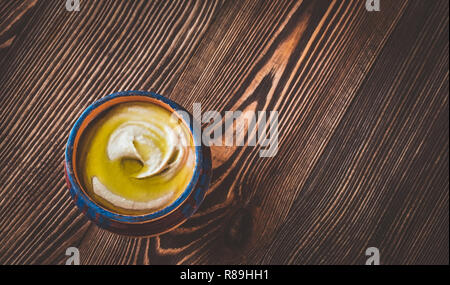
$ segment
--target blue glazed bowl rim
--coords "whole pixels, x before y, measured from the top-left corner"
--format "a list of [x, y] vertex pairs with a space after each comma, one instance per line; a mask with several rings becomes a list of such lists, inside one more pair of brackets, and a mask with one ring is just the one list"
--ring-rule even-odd
[[157, 219], [168, 214], [183, 204], [192, 192], [199, 178], [202, 161], [202, 151], [201, 146], [195, 146], [196, 162], [193, 175], [188, 185], [181, 195], [176, 200], [166, 207], [150, 214], [138, 215], [126, 215], [113, 212], [104, 208], [99, 205], [89, 196], [82, 189], [75, 178], [72, 160], [73, 160], [73, 148], [76, 136], [80, 127], [88, 115], [98, 107], [106, 102], [119, 97], [140, 96], [150, 97], [163, 102], [171, 107], [175, 111], [182, 111], [188, 113], [191, 120], [191, 124], [189, 124], [189, 128], [195, 142], [196, 140], [195, 133], [193, 129], [194, 123], [192, 115], [179, 105], [173, 101], [163, 96], [153, 92], [134, 90], [113, 93], [97, 100], [87, 107], [76, 121], [70, 132], [65, 152], [65, 158], [67, 170], [67, 177], [74, 191], [83, 197], [89, 209], [101, 215], [117, 221], [130, 223], [143, 222]]

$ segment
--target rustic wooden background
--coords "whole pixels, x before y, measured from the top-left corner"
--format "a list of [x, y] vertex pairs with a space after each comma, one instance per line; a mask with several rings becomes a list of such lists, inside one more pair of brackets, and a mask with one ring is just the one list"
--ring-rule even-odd
[[[366, 247], [379, 247], [382, 264], [448, 264], [449, 260], [449, 1], [381, 0], [381, 12], [367, 12], [363, 1], [82, 1], [80, 12], [66, 12], [65, 1], [10, 1], [0, 0], [0, 264], [65, 264], [65, 249], [73, 245], [80, 249], [81, 264], [364, 264]], [[194, 102], [202, 103], [203, 110], [279, 110], [279, 153], [273, 158], [259, 158], [259, 147], [213, 147], [213, 183], [198, 213], [178, 229], [156, 238], [128, 238], [101, 230], [91, 223], [74, 207], [64, 180], [63, 169], [64, 150], [70, 128], [83, 109], [98, 98], [117, 91], [138, 89], [156, 91], [191, 109]]]

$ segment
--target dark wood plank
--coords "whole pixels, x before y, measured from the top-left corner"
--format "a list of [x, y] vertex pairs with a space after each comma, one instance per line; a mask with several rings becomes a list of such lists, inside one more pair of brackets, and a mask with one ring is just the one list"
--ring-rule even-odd
[[[365, 260], [364, 250], [372, 245], [380, 249], [383, 264], [445, 264], [448, 260], [448, 210], [448, 40], [448, 19], [444, 19], [449, 4], [436, 2], [432, 5], [424, 1], [414, 1], [409, 6], [356, 96], [303, 188], [283, 225], [280, 229], [265, 257], [265, 262], [274, 263], [286, 262], [286, 258], [291, 263], [350, 263], [363, 264]], [[423, 18], [423, 24], [411, 25]], [[431, 225], [441, 224], [432, 231]]]
[[[81, 12], [67, 12], [62, 3], [42, 1], [2, 1], [0, 27], [0, 264], [64, 264], [66, 247], [78, 246], [83, 264], [188, 264], [266, 263], [287, 264], [364, 264], [364, 250], [370, 246], [380, 247], [382, 262], [388, 264], [448, 264], [448, 1], [382, 1], [382, 12], [368, 13], [363, 1], [105, 1], [81, 4]], [[213, 147], [213, 182], [206, 198], [198, 212], [180, 228], [155, 238], [131, 238], [119, 236], [97, 228], [75, 209], [64, 182], [63, 170], [64, 148], [70, 128], [83, 109], [96, 99], [113, 92], [131, 89], [152, 90], [175, 100], [191, 111], [193, 103], [201, 103], [203, 110], [277, 110], [279, 114], [279, 152], [274, 158], [259, 158], [259, 147]]]

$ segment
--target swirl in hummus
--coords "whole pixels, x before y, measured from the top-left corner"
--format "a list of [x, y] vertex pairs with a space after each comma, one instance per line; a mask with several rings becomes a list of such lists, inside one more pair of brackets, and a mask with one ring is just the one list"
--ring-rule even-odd
[[87, 129], [81, 140], [81, 150], [79, 172], [84, 185], [100, 204], [107, 208], [126, 214], [133, 213], [151, 212], [163, 208], [175, 200], [187, 186], [193, 174], [195, 166], [195, 155], [192, 136], [188, 128], [183, 121], [164, 108], [156, 104], [140, 102], [133, 102], [120, 104], [108, 110], [99, 118], [95, 119]]

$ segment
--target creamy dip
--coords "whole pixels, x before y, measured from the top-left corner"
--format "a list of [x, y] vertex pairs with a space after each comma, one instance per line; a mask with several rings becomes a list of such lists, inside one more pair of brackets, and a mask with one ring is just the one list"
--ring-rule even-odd
[[140, 102], [132, 102], [119, 104], [106, 111], [101, 117], [94, 120], [86, 130], [80, 141], [79, 171], [81, 179], [87, 190], [103, 206], [121, 213], [132, 213], [151, 212], [166, 206], [175, 200], [187, 186], [192, 177], [195, 165], [195, 154], [192, 136], [188, 128], [183, 121], [166, 109], [156, 104]]

